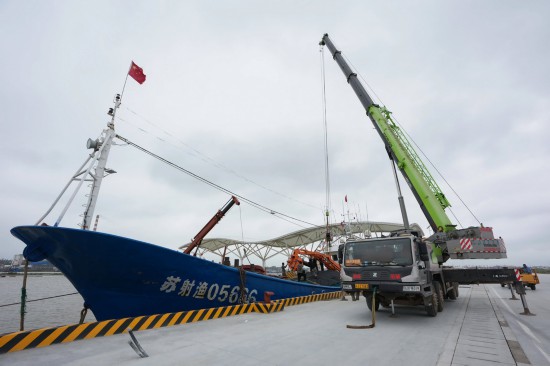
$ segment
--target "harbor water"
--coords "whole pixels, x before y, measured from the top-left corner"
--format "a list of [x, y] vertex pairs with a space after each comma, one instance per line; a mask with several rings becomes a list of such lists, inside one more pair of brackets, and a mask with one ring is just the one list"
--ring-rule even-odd
[[[80, 313], [83, 307], [84, 300], [64, 275], [32, 275], [27, 278], [27, 301], [25, 319], [25, 330], [29, 330], [78, 323], [80, 319]], [[21, 291], [23, 280], [23, 275], [11, 276], [6, 275], [5, 277], [0, 277], [0, 334], [20, 331], [20, 311]], [[85, 320], [86, 322], [95, 321], [93, 313], [88, 311]]]

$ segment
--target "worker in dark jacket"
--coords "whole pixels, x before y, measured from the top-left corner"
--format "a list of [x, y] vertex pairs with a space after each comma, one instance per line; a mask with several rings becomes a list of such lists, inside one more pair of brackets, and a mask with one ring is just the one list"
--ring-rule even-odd
[[304, 266], [302, 262], [299, 262], [297, 268], [297, 276], [299, 283], [303, 277], [304, 282], [305, 281], [307, 280], [305, 271]]
[[317, 261], [315, 258], [312, 258], [309, 263], [310, 271], [314, 277], [317, 277], [318, 274]]

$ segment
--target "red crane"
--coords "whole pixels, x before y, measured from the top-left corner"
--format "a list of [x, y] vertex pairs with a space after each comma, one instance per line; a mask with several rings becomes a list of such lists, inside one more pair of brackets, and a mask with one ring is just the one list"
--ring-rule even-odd
[[193, 251], [192, 250], [199, 247], [203, 239], [213, 228], [224, 216], [234, 204], [240, 205], [239, 200], [233, 195], [230, 200], [219, 210], [199, 232], [193, 239], [189, 245], [184, 251], [184, 253], [189, 254]]

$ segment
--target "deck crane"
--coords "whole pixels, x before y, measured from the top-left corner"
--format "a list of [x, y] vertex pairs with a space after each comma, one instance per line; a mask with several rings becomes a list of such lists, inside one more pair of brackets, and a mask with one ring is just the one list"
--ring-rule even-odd
[[318, 251], [314, 251], [298, 248], [293, 251], [287, 262], [290, 270], [292, 271], [296, 271], [299, 263], [305, 263], [301, 256], [306, 256], [310, 258], [318, 261], [323, 264], [323, 266], [327, 268], [327, 270], [331, 270], [339, 272], [341, 268], [340, 264], [334, 260], [332, 258], [329, 254], [325, 254]]
[[240, 205], [239, 200], [233, 195], [230, 200], [219, 210], [199, 232], [183, 252], [187, 254], [191, 254], [192, 250], [199, 247], [203, 239], [225, 215], [234, 204]]
[[[406, 305], [424, 305], [429, 316], [436, 316], [443, 308], [444, 298], [455, 299], [458, 295], [458, 283], [508, 283], [515, 282], [514, 270], [506, 268], [482, 269], [460, 269], [444, 267], [443, 263], [450, 259], [475, 259], [506, 258], [506, 251], [502, 238], [494, 239], [492, 228], [483, 226], [458, 229], [447, 216], [445, 209], [451, 205], [402, 131], [393, 120], [389, 111], [385, 107], [375, 104], [357, 77], [326, 33], [319, 44], [327, 47], [362, 104], [384, 144], [392, 165], [398, 191], [399, 201], [405, 229], [383, 238], [352, 239], [341, 245], [338, 252], [343, 290], [350, 292], [361, 292], [366, 298], [369, 309], [376, 310], [380, 304], [393, 307], [394, 303]], [[401, 194], [395, 166], [400, 170], [435, 233], [427, 238], [422, 238], [421, 234], [410, 229], [404, 203]]]

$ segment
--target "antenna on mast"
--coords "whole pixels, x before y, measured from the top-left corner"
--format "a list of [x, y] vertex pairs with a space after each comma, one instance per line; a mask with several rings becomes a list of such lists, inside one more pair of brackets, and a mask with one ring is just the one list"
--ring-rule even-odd
[[108, 112], [106, 113], [111, 116], [111, 120], [107, 125], [108, 127], [114, 129], [114, 123], [117, 109], [120, 107], [121, 103], [122, 95], [120, 94], [116, 94], [113, 101], [114, 104], [114, 108], [109, 108]]

